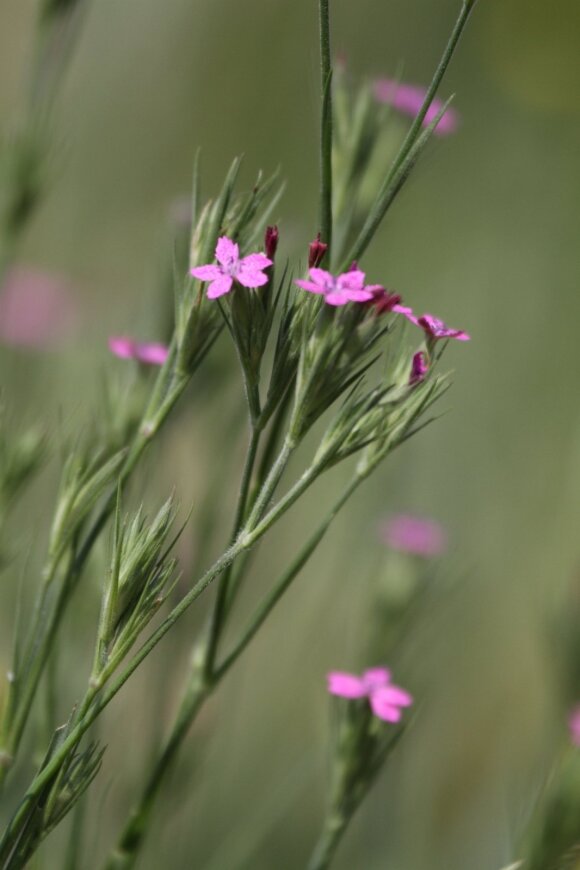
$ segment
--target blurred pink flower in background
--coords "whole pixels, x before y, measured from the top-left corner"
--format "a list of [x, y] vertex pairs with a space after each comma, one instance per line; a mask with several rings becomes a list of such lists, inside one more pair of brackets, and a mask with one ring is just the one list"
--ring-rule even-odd
[[349, 699], [368, 697], [371, 708], [374, 714], [385, 721], [392, 722], [398, 722], [402, 717], [402, 708], [410, 706], [413, 701], [412, 696], [405, 690], [391, 683], [391, 674], [389, 670], [384, 668], [374, 668], [364, 671], [361, 677], [349, 673], [337, 671], [329, 673], [327, 677], [329, 693]]
[[576, 746], [580, 748], [580, 704], [574, 707], [570, 713], [568, 721], [569, 730], [571, 742]]
[[[374, 81], [374, 94], [377, 101], [391, 105], [397, 110], [404, 114], [415, 117], [422, 107], [427, 91], [424, 87], [400, 82], [387, 78], [382, 78]], [[435, 130], [436, 134], [442, 136], [452, 134], [457, 130], [459, 122], [459, 115], [453, 108], [449, 107], [440, 120]], [[434, 99], [427, 112], [423, 124], [427, 126], [434, 121], [444, 104], [441, 100]]]
[[144, 343], [138, 342], [129, 337], [123, 336], [111, 337], [108, 342], [110, 351], [116, 356], [123, 359], [132, 359], [144, 364], [151, 365], [163, 365], [168, 357], [169, 351], [168, 347], [159, 343]]
[[44, 349], [58, 345], [73, 335], [78, 322], [78, 310], [72, 293], [65, 280], [61, 277], [30, 268], [18, 267], [9, 272], [3, 286], [0, 290], [0, 342], [9, 345]]
[[442, 525], [433, 520], [406, 514], [400, 514], [392, 517], [381, 526], [380, 535], [383, 542], [393, 549], [427, 558], [438, 556], [445, 552], [447, 548], [447, 536]]

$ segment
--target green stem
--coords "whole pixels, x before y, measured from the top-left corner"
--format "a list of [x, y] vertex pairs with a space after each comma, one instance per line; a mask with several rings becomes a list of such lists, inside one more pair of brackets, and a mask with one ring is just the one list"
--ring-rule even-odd
[[358, 260], [363, 255], [382, 221], [393, 199], [386, 196], [392, 185], [393, 180], [407, 157], [420, 134], [425, 118], [456, 49], [476, 0], [464, 0], [460, 13], [430, 85], [422, 105], [409, 130], [394, 161], [377, 198], [380, 205], [371, 212], [349, 254], [345, 259], [342, 268], [347, 268], [348, 264], [354, 260]]
[[[204, 649], [204, 669], [206, 677], [210, 679], [213, 672], [218, 643], [227, 613], [227, 604], [229, 595], [233, 564], [233, 563], [224, 571], [219, 580], [215, 603], [211, 614], [207, 638]], [[251, 426], [251, 432], [240, 488], [230, 544], [232, 546], [238, 535], [244, 522], [248, 499], [261, 433], [252, 421]]]
[[[0, 748], [0, 755], [4, 762], [0, 766], [0, 787], [4, 781], [18, 749], [37, 689], [56, 637], [61, 620], [95, 542], [102, 531], [115, 504], [117, 492], [113, 492], [100, 511], [77, 554], [67, 569], [53, 607], [48, 606], [49, 583], [44, 582], [40, 602], [36, 610], [32, 632], [33, 644], [27, 658], [26, 670], [20, 675], [16, 673], [16, 679], [24, 680], [17, 699], [8, 709], [2, 725], [2, 744]], [[144, 415], [142, 423], [120, 473], [119, 482], [120, 487], [127, 481], [151, 440], [161, 427], [181, 395], [188, 381], [187, 377], [180, 377], [173, 381], [167, 395], [163, 397], [159, 385], [164, 376], [161, 371], [152, 399], [158, 403], [155, 413], [151, 401]]]
[[320, 230], [322, 240], [329, 246], [325, 259], [329, 260], [332, 240], [332, 155], [333, 133], [332, 104], [332, 70], [331, 57], [329, 0], [319, 0], [320, 55], [321, 65], [321, 117], [320, 140]]
[[190, 727], [210, 690], [210, 685], [193, 679], [189, 684], [181, 703], [179, 711], [170, 735], [149, 773], [144, 790], [139, 802], [132, 812], [123, 830], [117, 846], [104, 865], [104, 870], [128, 870], [134, 866], [141, 846], [148, 829], [156, 798], [166, 776], [172, 767], [173, 762], [188, 732]]
[[216, 682], [222, 679], [230, 668], [244, 651], [289, 587], [305, 565], [323, 539], [333, 521], [341, 509], [360, 484], [361, 479], [356, 475], [345, 489], [332, 507], [324, 520], [277, 582], [262, 600], [238, 641], [214, 674]]
[[331, 814], [327, 818], [317, 844], [307, 866], [307, 870], [326, 870], [330, 865], [336, 853], [338, 846], [347, 827], [347, 821], [343, 816], [336, 814]]

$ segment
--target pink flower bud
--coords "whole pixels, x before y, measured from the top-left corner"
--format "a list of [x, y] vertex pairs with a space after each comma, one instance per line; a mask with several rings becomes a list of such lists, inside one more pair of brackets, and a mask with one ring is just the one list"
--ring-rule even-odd
[[309, 257], [308, 264], [309, 268], [317, 268], [324, 258], [328, 249], [328, 245], [321, 241], [320, 233], [318, 233], [315, 240], [309, 245]]

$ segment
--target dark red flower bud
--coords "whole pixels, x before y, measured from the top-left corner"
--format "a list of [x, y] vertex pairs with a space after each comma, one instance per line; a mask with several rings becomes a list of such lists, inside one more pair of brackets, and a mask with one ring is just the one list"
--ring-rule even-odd
[[321, 241], [320, 233], [318, 233], [315, 240], [309, 245], [309, 257], [308, 264], [309, 268], [315, 268], [319, 266], [323, 259], [328, 249], [328, 245]]
[[376, 315], [379, 315], [390, 312], [397, 306], [399, 306], [402, 300], [400, 295], [389, 291], [382, 287], [377, 287], [374, 291], [373, 299], [368, 304], [374, 306]]
[[264, 242], [266, 255], [269, 259], [274, 260], [278, 245], [279, 237], [279, 232], [277, 226], [268, 226], [265, 232], [265, 238]]
[[422, 382], [425, 378], [428, 372], [428, 360], [427, 355], [424, 351], [419, 351], [413, 356], [409, 381], [409, 385], [412, 386]]

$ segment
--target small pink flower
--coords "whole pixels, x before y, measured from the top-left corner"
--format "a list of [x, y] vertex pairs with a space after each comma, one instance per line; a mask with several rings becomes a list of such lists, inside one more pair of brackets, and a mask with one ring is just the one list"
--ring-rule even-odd
[[381, 530], [381, 537], [385, 544], [396, 550], [427, 558], [438, 556], [445, 552], [447, 545], [447, 537], [442, 525], [432, 520], [405, 514], [399, 514], [389, 519], [383, 526]]
[[391, 676], [390, 671], [384, 668], [372, 668], [364, 672], [361, 677], [345, 672], [332, 672], [327, 675], [329, 693], [350, 699], [367, 697], [374, 715], [388, 722], [399, 722], [402, 717], [402, 708], [410, 706], [413, 700], [409, 693], [390, 682]]
[[412, 386], [422, 382], [425, 378], [428, 372], [428, 363], [427, 354], [423, 351], [418, 351], [413, 357], [411, 367], [411, 371], [409, 379], [409, 385]]
[[108, 342], [110, 351], [119, 358], [128, 359], [133, 359], [143, 364], [162, 366], [166, 362], [169, 352], [168, 347], [162, 344], [156, 343], [140, 343], [131, 338], [123, 336], [111, 337]]
[[18, 267], [12, 270], [7, 275], [4, 286], [0, 293], [0, 341], [8, 345], [25, 347], [48, 348], [59, 344], [73, 333], [78, 322], [78, 313], [74, 298], [69, 288], [63, 279], [35, 269]]
[[[374, 93], [377, 101], [391, 105], [397, 110], [412, 117], [416, 116], [422, 107], [427, 91], [423, 87], [399, 82], [386, 78], [375, 81], [374, 86]], [[457, 130], [459, 119], [458, 114], [453, 108], [449, 107], [441, 118], [434, 132], [441, 136], [452, 134]], [[443, 107], [443, 103], [439, 99], [434, 99], [426, 114], [423, 124], [428, 127], [434, 120]]]
[[451, 328], [442, 320], [430, 314], [425, 314], [420, 317], [415, 316], [412, 309], [401, 306], [398, 309], [399, 313], [403, 314], [410, 322], [422, 328], [428, 338], [432, 341], [451, 338], [461, 341], [467, 341], [471, 338], [469, 334], [463, 331]]
[[365, 286], [365, 273], [355, 268], [336, 277], [327, 271], [319, 268], [309, 268], [310, 280], [297, 279], [295, 282], [300, 288], [312, 293], [323, 295], [327, 304], [334, 306], [342, 306], [351, 301], [358, 302], [367, 302], [373, 299], [374, 292], [378, 289], [378, 285]]
[[570, 713], [568, 721], [569, 730], [571, 742], [577, 747], [580, 747], [580, 705], [576, 705]]
[[208, 298], [212, 299], [217, 298], [230, 292], [235, 281], [245, 287], [254, 289], [268, 283], [269, 277], [262, 271], [273, 264], [270, 258], [261, 253], [254, 253], [240, 259], [239, 252], [239, 246], [224, 235], [218, 239], [215, 254], [218, 264], [210, 264], [192, 268], [190, 274], [199, 280], [210, 283], [207, 293]]

